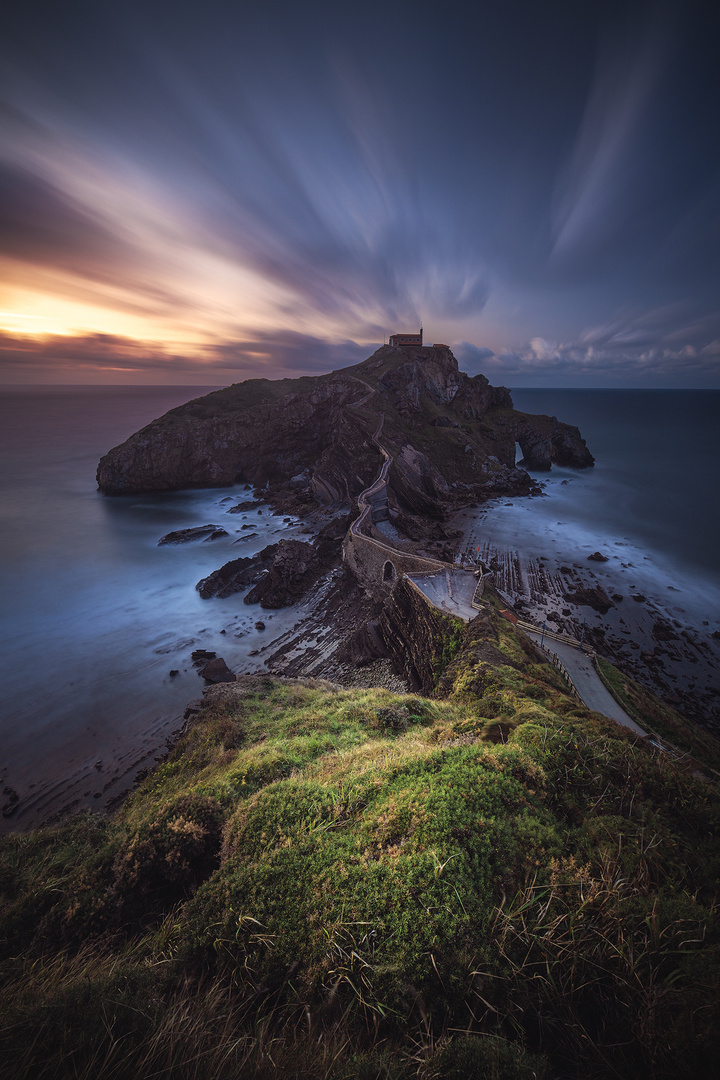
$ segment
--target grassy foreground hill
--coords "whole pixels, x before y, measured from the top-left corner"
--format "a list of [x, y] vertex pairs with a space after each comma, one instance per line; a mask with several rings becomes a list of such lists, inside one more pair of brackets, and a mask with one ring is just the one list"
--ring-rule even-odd
[[2, 842], [2, 1006], [0, 1053], [8, 1077], [175, 1077], [186, 1078], [275, 1077], [402, 1078], [701, 1077], [713, 1075], [720, 1046], [720, 939], [717, 914], [720, 802], [716, 790], [570, 698], [559, 675], [490, 607], [468, 627], [430, 698], [338, 687], [328, 682], [253, 676], [213, 689], [193, 726], [114, 818], [84, 816]]

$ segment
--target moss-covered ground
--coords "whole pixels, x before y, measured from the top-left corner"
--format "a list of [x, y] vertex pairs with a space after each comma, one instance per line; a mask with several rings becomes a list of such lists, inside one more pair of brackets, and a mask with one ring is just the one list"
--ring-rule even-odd
[[330, 683], [250, 677], [216, 690], [193, 726], [114, 818], [76, 817], [52, 828], [7, 837], [1, 848], [2, 996], [0, 1055], [9, 1077], [178, 1077], [183, 1078], [278, 1077], [399, 1078], [714, 1077], [720, 1042], [720, 938], [717, 917], [719, 799], [716, 790], [569, 697], [560, 678], [506, 622], [488, 608], [451, 648], [433, 700], [380, 690], [342, 690]]
[[596, 663], [599, 675], [612, 694], [631, 716], [647, 730], [654, 732], [697, 760], [701, 764], [720, 773], [720, 741], [710, 734], [686, 719], [681, 713], [603, 658], [598, 656]]

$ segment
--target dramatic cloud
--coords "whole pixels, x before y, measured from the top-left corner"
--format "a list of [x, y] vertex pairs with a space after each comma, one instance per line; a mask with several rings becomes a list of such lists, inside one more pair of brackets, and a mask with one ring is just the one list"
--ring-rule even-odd
[[135, 375], [147, 383], [196, 382], [200, 376], [229, 381], [238, 381], [248, 378], [279, 378], [318, 374], [362, 361], [375, 346], [360, 345], [351, 341], [331, 341], [291, 331], [264, 332], [256, 331], [253, 337], [206, 346], [198, 355], [184, 355], [172, 351], [160, 344], [111, 334], [48, 335], [41, 340], [27, 336], [0, 331], [0, 377], [9, 382], [33, 381], [34, 375], [44, 375], [49, 382], [53, 373], [75, 372], [89, 382], [96, 381], [94, 377], [115, 374], [120, 382]]
[[[423, 8], [404, 0], [370, 0], [358, 9], [311, 0], [302, 5], [172, 4], [163, 0], [109, 7], [79, 0], [69, 10], [31, 0], [12, 9], [0, 53], [6, 68], [0, 103], [0, 324], [10, 335], [33, 332], [38, 340], [9, 351], [32, 371], [116, 348], [143, 372], [152, 360], [167, 374], [203, 364], [224, 371], [318, 370], [365, 352], [386, 333], [424, 325], [433, 339], [472, 342], [468, 363], [486, 360], [528, 378], [543, 369], [568, 383], [605, 361], [614, 378], [621, 353], [647, 379], [690, 376], [689, 354], [705, 357], [720, 288], [720, 145], [717, 108], [718, 74], [709, 18], [700, 4], [584, 5], [467, 3]], [[628, 311], [661, 311], [665, 318], [645, 323]], [[692, 377], [714, 380], [717, 372], [709, 359]], [[643, 368], [644, 352], [666, 358]], [[617, 334], [632, 332], [638, 341], [623, 344]], [[100, 358], [97, 373], [114, 370]]]

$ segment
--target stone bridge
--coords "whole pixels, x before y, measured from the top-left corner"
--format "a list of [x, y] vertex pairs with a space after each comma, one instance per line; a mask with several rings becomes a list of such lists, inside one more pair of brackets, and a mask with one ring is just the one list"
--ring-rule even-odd
[[388, 595], [393, 589], [399, 577], [405, 574], [416, 574], [431, 573], [448, 568], [448, 563], [402, 551], [385, 542], [373, 538], [351, 527], [347, 534], [343, 543], [343, 560], [367, 589], [375, 595]]

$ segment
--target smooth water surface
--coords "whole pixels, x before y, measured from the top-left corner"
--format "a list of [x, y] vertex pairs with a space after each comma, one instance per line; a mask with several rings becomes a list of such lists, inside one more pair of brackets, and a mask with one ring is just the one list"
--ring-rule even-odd
[[[101, 455], [162, 412], [213, 388], [171, 387], [98, 388], [6, 388], [0, 397], [0, 590], [0, 667], [2, 691], [0, 782], [18, 791], [22, 803], [11, 824], [30, 825], [58, 803], [70, 777], [76, 777], [70, 806], [102, 806], [118, 789], [119, 779], [149, 764], [202, 686], [190, 658], [193, 647], [217, 651], [237, 672], [259, 667], [248, 655], [297, 620], [296, 609], [270, 614], [242, 604], [242, 597], [205, 601], [196, 593], [195, 582], [230, 559], [250, 554], [300, 528], [268, 514], [226, 515], [227, 508], [247, 494], [239, 488], [106, 498], [96, 491], [95, 471]], [[661, 573], [665, 579], [692, 581], [694, 593], [685, 590], [683, 604], [696, 603], [696, 617], [717, 620], [720, 594], [717, 559], [718, 515], [715, 474], [720, 446], [720, 392], [516, 390], [513, 396], [518, 409], [550, 413], [579, 426], [598, 462], [592, 471], [555, 470], [542, 476], [548, 498], [502, 500], [481, 514], [483, 531], [520, 549], [586, 554], [605, 543], [629, 544], [641, 573]], [[158, 547], [158, 538], [171, 530], [213, 522], [232, 534], [217, 541]], [[253, 627], [260, 615], [268, 626], [264, 633]]]
[[[232, 558], [253, 554], [289, 529], [265, 508], [263, 514], [227, 515], [226, 509], [251, 494], [241, 487], [110, 498], [96, 492], [95, 473], [100, 456], [157, 415], [212, 388], [67, 388], [5, 391], [0, 399], [0, 516], [2, 520], [0, 646], [3, 707], [0, 722], [0, 780], [24, 797], [13, 823], [21, 821], [33, 796], [43, 804], [62, 777], [78, 773], [92, 777], [78, 794], [92, 806], [101, 805], [116, 792], [105, 786], [109, 777], [126, 772], [160, 747], [173, 726], [177, 727], [188, 700], [199, 695], [203, 684], [190, 660], [193, 647], [214, 650], [238, 671], [258, 666], [246, 655], [269, 637], [253, 629], [260, 609], [244, 607], [237, 599], [203, 601], [195, 590], [196, 581]], [[215, 541], [158, 547], [158, 539], [168, 531], [212, 522], [225, 527], [230, 535]], [[262, 614], [269, 631], [283, 623], [283, 614]], [[253, 530], [240, 530], [250, 519]]]
[[[533, 500], [533, 511], [540, 519], [557, 520], [556, 508], [573, 523], [598, 536], [619, 535], [648, 548], [661, 559], [720, 583], [718, 544], [720, 537], [720, 501], [716, 468], [720, 457], [720, 391], [671, 390], [587, 390], [519, 389], [512, 392], [515, 407], [523, 411], [556, 415], [559, 420], [578, 426], [597, 462], [594, 468], [586, 471], [564, 470], [562, 478], [569, 481], [560, 493], [553, 484], [553, 500]], [[561, 470], [552, 470], [551, 479], [557, 481]]]

